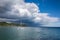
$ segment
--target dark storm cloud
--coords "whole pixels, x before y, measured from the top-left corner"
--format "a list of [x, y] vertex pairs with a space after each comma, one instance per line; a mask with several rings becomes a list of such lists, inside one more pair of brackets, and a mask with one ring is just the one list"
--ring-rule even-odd
[[25, 23], [30, 26], [37, 26], [44, 25], [48, 25], [48, 26], [52, 24], [50, 23], [54, 23], [59, 21], [59, 18], [51, 17], [50, 17], [48, 13], [42, 13], [44, 14], [40, 13], [40, 11], [38, 7], [35, 3], [27, 3], [23, 1], [25, 0], [0, 0], [0, 21], [2, 21], [2, 20], [7, 22], [10, 21], [8, 22], [20, 23], [20, 22]]

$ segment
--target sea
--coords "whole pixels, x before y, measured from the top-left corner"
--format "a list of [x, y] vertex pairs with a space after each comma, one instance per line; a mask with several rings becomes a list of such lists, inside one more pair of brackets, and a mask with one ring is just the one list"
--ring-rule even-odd
[[0, 40], [60, 40], [60, 28], [58, 27], [0, 27]]

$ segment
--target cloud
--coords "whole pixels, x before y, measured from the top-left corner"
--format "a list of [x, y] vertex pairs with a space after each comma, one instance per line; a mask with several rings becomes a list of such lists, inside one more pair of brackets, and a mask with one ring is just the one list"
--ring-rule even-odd
[[18, 19], [10, 19], [4, 18], [0, 18], [0, 22], [13, 22], [17, 20]]
[[[41, 13], [38, 6], [35, 3], [26, 3], [25, 0], [1, 0], [1, 2], [0, 2], [0, 18], [6, 18], [6, 19], [2, 19], [4, 21], [8, 20], [9, 21], [11, 22], [13, 20], [13, 23], [15, 21], [15, 22], [19, 22], [20, 21], [21, 22], [22, 19], [23, 23], [25, 23], [32, 26], [33, 25], [34, 26], [36, 24], [37, 26], [49, 26], [51, 25], [54, 26], [55, 23], [58, 23], [60, 21], [60, 18], [53, 17], [49, 16], [49, 13]], [[1, 20], [1, 19], [0, 19]], [[59, 24], [60, 24], [60, 23]]]

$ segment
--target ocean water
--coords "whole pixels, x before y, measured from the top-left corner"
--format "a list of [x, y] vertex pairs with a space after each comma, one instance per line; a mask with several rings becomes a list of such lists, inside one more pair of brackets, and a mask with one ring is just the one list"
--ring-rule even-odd
[[54, 27], [56, 28], [50, 27], [52, 28], [48, 27], [0, 27], [0, 40], [60, 40], [60, 28]]

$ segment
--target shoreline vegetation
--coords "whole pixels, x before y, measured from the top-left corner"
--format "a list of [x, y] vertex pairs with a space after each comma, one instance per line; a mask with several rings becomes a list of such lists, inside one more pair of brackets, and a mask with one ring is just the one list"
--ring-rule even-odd
[[26, 27], [28, 25], [21, 23], [20, 24], [14, 23], [10, 23], [4, 22], [0, 22], [0, 26], [15, 26]]

